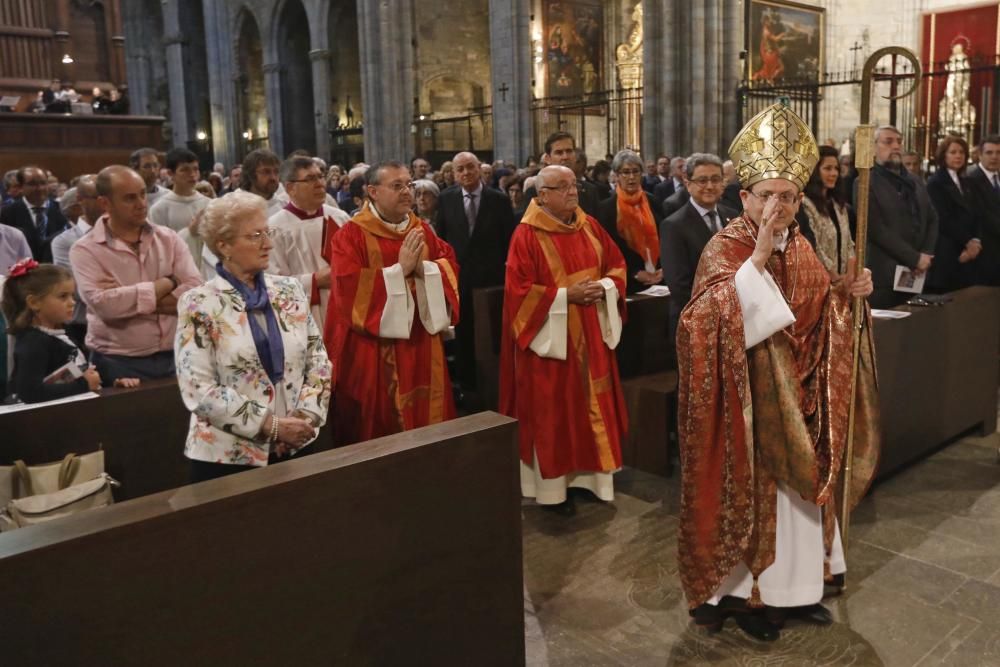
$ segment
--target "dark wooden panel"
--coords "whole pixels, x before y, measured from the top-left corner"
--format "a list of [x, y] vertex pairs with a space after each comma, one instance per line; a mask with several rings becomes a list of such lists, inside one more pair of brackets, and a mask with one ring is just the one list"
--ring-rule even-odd
[[65, 182], [80, 174], [93, 173], [110, 164], [127, 164], [128, 156], [137, 148], [147, 146], [160, 150], [163, 146], [162, 127], [165, 120], [161, 117], [129, 116], [80, 116], [53, 114], [0, 113], [0, 143], [4, 148], [0, 153], [0, 173], [27, 164], [38, 164], [52, 171]]
[[[123, 484], [114, 495], [120, 500], [135, 498], [186, 485], [189, 480], [189, 464], [183, 453], [190, 415], [182, 403], [176, 380], [147, 381], [138, 389], [104, 389], [100, 398], [25, 411], [0, 415], [0, 433], [4, 434], [0, 447], [0, 465], [8, 465], [18, 458], [30, 464], [41, 464], [60, 460], [68, 453], [84, 453], [104, 448], [107, 472]], [[314, 451], [323, 451], [333, 447], [328, 428], [324, 426], [313, 446]]]
[[670, 344], [668, 332], [669, 304], [670, 297], [654, 297], [643, 295], [632, 295], [627, 298], [627, 317], [623, 327], [621, 339], [616, 351], [620, 377], [628, 378], [662, 372], [676, 368], [675, 354]]
[[883, 436], [882, 458], [879, 475], [884, 476], [922, 457], [959, 435], [973, 429], [985, 434], [996, 431], [997, 414], [998, 370], [994, 354], [1000, 339], [1000, 288], [973, 287], [953, 293], [953, 301], [937, 307], [899, 307], [913, 313], [904, 320], [876, 320], [874, 327]]
[[72, 520], [0, 534], [0, 568], [8, 574], [0, 604], [4, 635], [3, 663], [14, 665], [197, 665], [524, 665], [523, 598], [516, 422], [490, 412], [482, 414], [124, 503]]

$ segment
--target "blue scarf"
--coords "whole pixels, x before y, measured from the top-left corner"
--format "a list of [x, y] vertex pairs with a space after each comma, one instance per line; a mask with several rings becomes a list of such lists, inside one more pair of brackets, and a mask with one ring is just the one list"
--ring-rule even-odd
[[[284, 346], [276, 315], [271, 305], [262, 272], [258, 272], [255, 277], [255, 288], [252, 292], [246, 284], [224, 269], [220, 261], [216, 266], [217, 274], [231, 284], [244, 300], [251, 332], [258, 356], [272, 384], [275, 385], [283, 379], [284, 361]], [[267, 324], [267, 334], [263, 331], [256, 317], [252, 316], [254, 311], [263, 311]]]

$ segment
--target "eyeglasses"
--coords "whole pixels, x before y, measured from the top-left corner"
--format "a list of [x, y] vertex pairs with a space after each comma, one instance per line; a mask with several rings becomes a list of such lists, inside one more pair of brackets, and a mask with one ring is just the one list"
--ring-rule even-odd
[[703, 188], [709, 185], [717, 186], [722, 184], [724, 181], [723, 177], [719, 176], [714, 176], [712, 177], [701, 177], [693, 179], [689, 179], [689, 182], [697, 185]]
[[623, 169], [618, 172], [619, 177], [637, 177], [643, 174], [643, 171], [639, 170], [630, 170], [632, 169], [627, 170]]
[[543, 186], [539, 189], [556, 190], [563, 194], [565, 194], [570, 191], [577, 191], [579, 186], [575, 183], [570, 184], [564, 184], [560, 186]]
[[386, 184], [380, 184], [375, 187], [386, 187], [398, 194], [406, 190], [414, 188], [414, 184], [411, 180], [411, 182], [397, 182]]
[[245, 239], [262, 247], [264, 244], [264, 238], [273, 239], [275, 231], [269, 227], [266, 231], [258, 231], [251, 234], [240, 235]]
[[301, 179], [293, 179], [288, 182], [294, 183], [316, 183], [324, 180], [324, 177], [320, 174], [311, 174]]
[[768, 202], [772, 197], [776, 197], [782, 205], [790, 205], [797, 202], [799, 199], [799, 194], [795, 193], [785, 192], [778, 194], [768, 192], [762, 193], [757, 193], [750, 190], [750, 194], [761, 200], [764, 203]]

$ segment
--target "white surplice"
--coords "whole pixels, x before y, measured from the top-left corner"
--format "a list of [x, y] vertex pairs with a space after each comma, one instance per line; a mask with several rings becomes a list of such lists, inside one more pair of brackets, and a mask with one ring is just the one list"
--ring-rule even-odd
[[[273, 245], [268, 272], [274, 274], [295, 277], [302, 285], [307, 297], [311, 295], [312, 291], [314, 273], [330, 266], [322, 256], [324, 248], [323, 228], [325, 218], [331, 218], [339, 228], [348, 222], [350, 216], [340, 209], [323, 205], [316, 216], [304, 220], [286, 208], [280, 209], [269, 218], [268, 223], [273, 232]], [[330, 291], [327, 287], [319, 290], [320, 303], [310, 306], [314, 318], [322, 330], [324, 325]]]
[[[760, 575], [758, 583], [762, 601], [768, 606], [783, 607], [801, 606], [819, 603], [823, 596], [825, 554], [821, 511], [820, 507], [801, 498], [798, 493], [779, 482], [777, 486], [776, 554], [774, 563]], [[793, 323], [795, 319], [783, 296], [770, 274], [759, 272], [748, 259], [736, 273], [735, 282], [743, 316], [746, 350], [750, 348]], [[741, 560], [707, 602], [715, 605], [726, 595], [747, 599], [752, 595], [753, 579], [748, 567]], [[830, 570], [833, 575], [847, 571], [838, 527], [836, 531], [830, 559]], [[786, 231], [775, 245], [783, 252], [787, 239]]]

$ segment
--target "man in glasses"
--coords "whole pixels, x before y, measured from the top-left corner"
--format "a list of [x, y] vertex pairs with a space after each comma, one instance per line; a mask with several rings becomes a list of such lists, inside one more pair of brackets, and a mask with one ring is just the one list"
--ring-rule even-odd
[[512, 238], [507, 264], [501, 346], [500, 412], [520, 420], [521, 494], [561, 515], [576, 513], [569, 487], [584, 489], [605, 502], [614, 500], [613, 473], [621, 467], [621, 444], [626, 430], [627, 418], [614, 350], [621, 336], [621, 315], [625, 309], [626, 263], [616, 244], [602, 226], [580, 208], [576, 177], [571, 168], [553, 165], [540, 170], [537, 180], [538, 196], [531, 202]]
[[95, 185], [99, 203], [105, 214], [97, 220], [92, 230], [75, 242], [70, 249], [70, 260], [78, 291], [87, 307], [87, 329], [86, 344], [92, 355], [92, 360], [107, 387], [120, 378], [154, 379], [175, 376], [173, 351], [178, 297], [202, 281], [187, 246], [171, 228], [149, 223], [145, 183], [138, 173], [126, 166], [112, 165], [98, 172]]
[[348, 214], [341, 210], [325, 204], [326, 194], [324, 174], [320, 166], [310, 157], [297, 156], [284, 160], [278, 173], [290, 200], [282, 209], [271, 215], [268, 221], [274, 246], [271, 252], [269, 272], [280, 275], [296, 277], [303, 286], [305, 293], [310, 295], [313, 316], [320, 328], [324, 327], [330, 291], [329, 245], [331, 236], [349, 220]]
[[902, 266], [918, 275], [925, 273], [931, 268], [938, 234], [938, 217], [923, 181], [915, 179], [902, 164], [902, 134], [893, 126], [881, 126], [875, 132], [875, 166], [872, 170], [870, 187], [868, 252], [867, 263], [873, 274], [875, 290], [870, 301], [872, 306], [878, 308], [890, 308], [903, 303], [910, 297], [911, 293], [894, 291], [894, 283], [898, 265]]
[[[545, 141], [545, 151], [542, 157], [542, 162], [547, 165], [565, 166], [573, 171], [577, 160], [577, 152], [575, 140], [572, 134], [562, 131], [551, 134]], [[582, 178], [578, 178], [577, 183], [579, 205], [587, 215], [595, 217], [599, 215], [598, 205], [600, 201], [597, 186]], [[525, 191], [525, 200], [529, 201], [537, 195], [538, 191], [536, 186], [532, 186]]]
[[676, 336], [676, 329], [680, 314], [690, 299], [695, 274], [702, 251], [710, 239], [738, 214], [721, 204], [720, 200], [725, 187], [723, 163], [717, 156], [705, 153], [695, 153], [686, 160], [684, 186], [691, 196], [681, 209], [664, 220], [660, 225], [661, 257], [664, 279], [671, 292], [669, 322], [669, 334], [672, 344]]
[[360, 212], [331, 238], [332, 298], [329, 303], [324, 336], [337, 380], [333, 407], [335, 440], [340, 444], [351, 444], [455, 418], [454, 401], [444, 353], [443, 333], [459, 321], [458, 268], [452, 248], [412, 211], [414, 197], [410, 172], [401, 162], [384, 162], [369, 168], [366, 174], [367, 200]]
[[[831, 613], [820, 604], [825, 585], [847, 570], [836, 518], [851, 396], [852, 350], [851, 302], [872, 292], [871, 274], [850, 264], [846, 278], [836, 285], [794, 223], [803, 189], [820, 157], [818, 147], [809, 127], [788, 107], [777, 103], [753, 117], [729, 148], [741, 182], [744, 213], [714, 234], [705, 247], [695, 274], [691, 300], [681, 314], [677, 335], [679, 383], [678, 428], [683, 476], [678, 540], [680, 577], [695, 624], [717, 632], [731, 615], [743, 631], [759, 641], [776, 641], [787, 618], [823, 626], [832, 623]], [[879, 435], [872, 340], [867, 328], [861, 346], [850, 498], [855, 505], [871, 481], [878, 457]]]
[[37, 166], [26, 166], [18, 169], [16, 178], [21, 191], [21, 197], [0, 209], [0, 223], [19, 229], [27, 240], [31, 248], [33, 258], [40, 262], [52, 262], [51, 243], [52, 239], [70, 226], [58, 204], [48, 199], [48, 181], [46, 172]]

